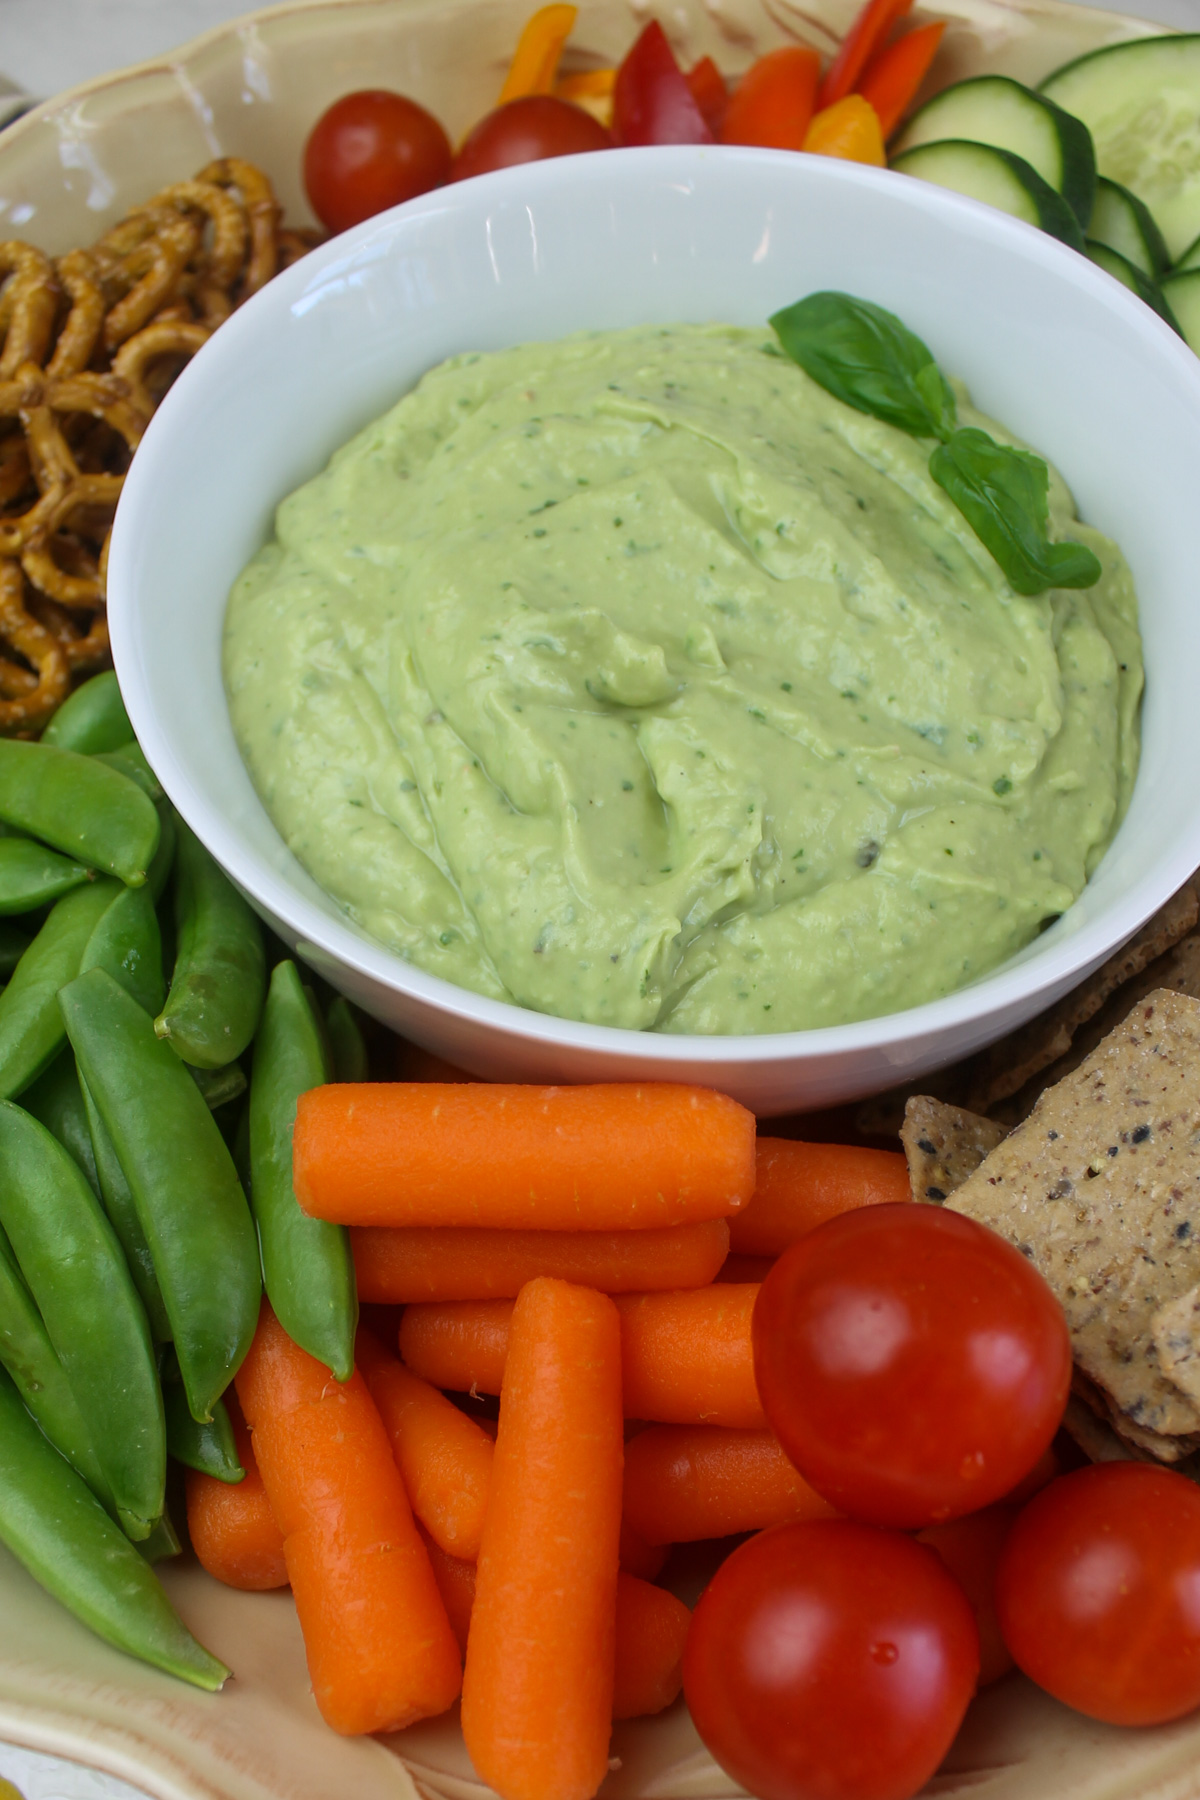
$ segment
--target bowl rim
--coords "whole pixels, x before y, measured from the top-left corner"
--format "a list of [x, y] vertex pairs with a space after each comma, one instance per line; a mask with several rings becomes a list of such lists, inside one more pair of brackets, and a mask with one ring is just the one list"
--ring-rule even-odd
[[[227, 842], [224, 817], [193, 781], [159, 719], [148, 682], [142, 679], [135, 633], [120, 595], [136, 586], [132, 569], [145, 489], [158, 458], [136, 458], [118, 508], [110, 559], [110, 584], [118, 602], [111, 615], [114, 655], [135, 729], [159, 777], [184, 818], [250, 898], [284, 922], [304, 946], [399, 995], [471, 1024], [540, 1046], [666, 1064], [805, 1064], [867, 1050], [904, 1062], [902, 1048], [993, 1018], [1003, 1030], [1005, 1013], [1036, 993], [1048, 1004], [1131, 937], [1200, 864], [1200, 809], [1193, 828], [1100, 914], [1042, 952], [1025, 950], [968, 986], [913, 1007], [845, 1024], [766, 1034], [699, 1035], [585, 1023], [484, 996], [429, 973], [321, 910], [252, 851]], [[559, 160], [488, 174], [404, 203], [321, 245], [239, 309], [182, 373], [148, 428], [147, 448], [172, 429], [175, 415], [218, 357], [234, 362], [265, 309], [286, 309], [329, 264], [391, 240], [411, 223], [477, 206], [484, 197], [494, 206], [519, 181], [524, 197], [564, 180]], [[1014, 237], [1024, 253], [1088, 286], [1140, 334], [1178, 356], [1178, 379], [1194, 386], [1200, 413], [1200, 362], [1157, 315], [1073, 250], [1035, 228], [931, 184], [913, 183], [909, 204], [979, 223], [983, 211], [993, 232]], [[777, 168], [796, 161], [791, 153], [740, 147], [665, 147], [623, 151], [622, 181], [637, 184], [652, 172], [694, 182], [714, 153], [751, 171], [766, 159]], [[877, 187], [895, 178], [890, 172], [826, 158], [818, 179]], [[598, 153], [574, 162], [597, 164]]]

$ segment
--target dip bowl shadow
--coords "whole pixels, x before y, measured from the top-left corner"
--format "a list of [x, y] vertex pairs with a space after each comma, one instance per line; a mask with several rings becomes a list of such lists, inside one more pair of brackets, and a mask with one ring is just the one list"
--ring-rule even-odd
[[[1133, 933], [1200, 862], [1200, 615], [1196, 593], [1200, 556], [1200, 362], [1152, 311], [1085, 259], [1037, 230], [924, 182], [831, 159], [768, 151], [671, 147], [575, 157], [512, 169], [437, 191], [357, 227], [307, 256], [242, 307], [185, 370], [154, 418], [125, 485], [109, 557], [109, 613], [116, 664], [130, 716], [151, 764], [180, 812], [273, 928], [305, 961], [374, 1016], [456, 1064], [488, 1078], [537, 1081], [686, 1080], [718, 1087], [765, 1116], [857, 1099], [975, 1051], [1051, 1003]], [[818, 288], [839, 288], [886, 305], [925, 339], [943, 368], [965, 379], [975, 403], [1043, 452], [1067, 477], [1080, 514], [1120, 544], [1138, 585], [1147, 675], [1140, 774], [1125, 822], [1080, 900], [1013, 960], [949, 998], [849, 1026], [758, 1036], [657, 1035], [571, 1022], [478, 996], [418, 970], [357, 929], [290, 854], [255, 793], [234, 741], [221, 678], [221, 632], [229, 587], [270, 532], [278, 501], [324, 466], [331, 452], [447, 356], [591, 329], [692, 320], [760, 326], [773, 311]]]

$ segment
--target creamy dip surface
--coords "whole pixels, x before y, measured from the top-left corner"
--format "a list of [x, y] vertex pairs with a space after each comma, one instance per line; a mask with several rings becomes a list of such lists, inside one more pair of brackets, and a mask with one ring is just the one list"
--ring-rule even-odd
[[[760, 1033], [831, 1025], [895, 1011], [951, 992], [1003, 961], [1074, 901], [1121, 820], [1136, 772], [1142, 670], [1134, 585], [1117, 547], [1077, 520], [1064, 482], [1051, 472], [1051, 535], [1087, 542], [1104, 566], [1096, 588], [1020, 598], [928, 470], [929, 446], [844, 406], [781, 354], [765, 329], [645, 327], [456, 358], [435, 370], [278, 508], [277, 535], [236, 582], [224, 627], [226, 684], [235, 732], [254, 783], [283, 838], [315, 879], [368, 932], [419, 967], [480, 993], [572, 1019], [665, 1032]], [[1013, 440], [960, 398], [960, 420]]]

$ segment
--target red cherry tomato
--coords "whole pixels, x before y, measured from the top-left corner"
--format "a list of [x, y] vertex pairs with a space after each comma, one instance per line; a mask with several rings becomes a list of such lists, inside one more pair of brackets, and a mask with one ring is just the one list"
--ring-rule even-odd
[[699, 1734], [720, 1765], [760, 1800], [904, 1800], [922, 1787], [945, 1756], [975, 1689], [979, 1665], [979, 1638], [966, 1596], [935, 1554], [907, 1537], [846, 1521], [777, 1526], [742, 1544], [719, 1569], [695, 1609], [683, 1659], [684, 1692]]
[[1177, 1718], [1200, 1706], [1200, 1488], [1177, 1473], [1145, 1463], [1115, 1462], [1085, 1467], [1050, 1483], [1019, 1515], [1002, 1552], [996, 1588], [1000, 1626], [1019, 1667], [1056, 1698], [1093, 1718], [1119, 1725], [1153, 1725]]
[[913, 1529], [977, 1510], [1004, 1496], [1037, 1462], [1055, 1433], [1068, 1397], [1072, 1360], [1065, 1319], [1051, 1290], [1024, 1257], [1001, 1237], [966, 1217], [931, 1205], [890, 1204], [848, 1212], [815, 1229], [783, 1254], [762, 1285], [753, 1321], [756, 1377], [766, 1415], [798, 1471], [840, 1512], [871, 1523]]
[[513, 100], [486, 115], [467, 136], [454, 162], [453, 179], [463, 179], [517, 164], [609, 148], [613, 145], [610, 135], [585, 109], [551, 95], [535, 95]]
[[415, 102], [387, 90], [365, 90], [346, 95], [331, 106], [313, 128], [305, 148], [303, 172], [305, 188], [314, 212], [330, 232], [339, 233], [375, 214], [436, 187], [448, 179], [452, 154], [449, 140], [438, 121]]
[[1015, 1506], [999, 1504], [982, 1511], [924, 1529], [917, 1539], [935, 1551], [962, 1588], [974, 1613], [980, 1640], [980, 1688], [989, 1685], [1011, 1670], [1015, 1662], [1001, 1633], [995, 1599], [995, 1578], [1002, 1550], [1017, 1514]]

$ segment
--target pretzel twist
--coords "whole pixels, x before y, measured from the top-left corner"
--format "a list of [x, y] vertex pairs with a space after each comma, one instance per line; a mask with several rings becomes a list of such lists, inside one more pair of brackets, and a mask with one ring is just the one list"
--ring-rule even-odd
[[8, 663], [3, 684], [5, 697], [0, 700], [0, 731], [7, 733], [41, 727], [69, 692], [70, 670], [67, 656], [53, 634], [27, 611], [24, 601], [25, 583], [21, 567], [11, 560], [0, 561], [0, 638], [37, 671], [32, 687], [21, 683], [21, 666]]

